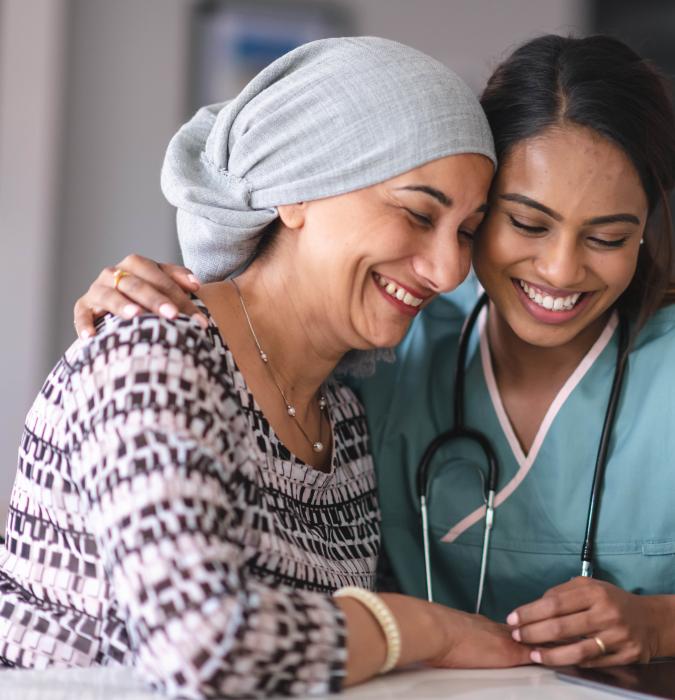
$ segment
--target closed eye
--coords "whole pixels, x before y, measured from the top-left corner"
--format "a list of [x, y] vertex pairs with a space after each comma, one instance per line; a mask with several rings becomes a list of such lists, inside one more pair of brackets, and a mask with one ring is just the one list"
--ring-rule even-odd
[[593, 237], [589, 237], [588, 240], [602, 247], [607, 248], [614, 249], [619, 248], [624, 246], [627, 241], [629, 237], [627, 235], [626, 237], [619, 239], [610, 240]]
[[534, 226], [528, 225], [517, 219], [513, 216], [509, 214], [509, 218], [513, 226], [517, 228], [525, 231], [529, 233], [542, 233], [546, 231], [546, 227], [540, 226]]
[[421, 224], [426, 227], [430, 227], [433, 225], [433, 221], [430, 216], [424, 214], [420, 212], [413, 210], [409, 208], [405, 208], [405, 211], [417, 222]]

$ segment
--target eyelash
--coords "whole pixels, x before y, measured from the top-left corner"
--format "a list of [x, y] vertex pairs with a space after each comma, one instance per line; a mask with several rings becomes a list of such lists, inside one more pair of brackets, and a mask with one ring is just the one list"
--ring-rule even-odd
[[517, 228], [533, 234], [542, 233], [546, 231], [546, 227], [532, 226], [527, 225], [521, 222], [511, 215], [509, 213], [509, 217], [511, 224]]
[[407, 208], [405, 210], [416, 222], [421, 224], [426, 227], [432, 227], [433, 223], [432, 219], [428, 216], [411, 209]]
[[[610, 249], [614, 249], [622, 247], [628, 239], [628, 237], [610, 241], [593, 237], [589, 237], [589, 240], [601, 247]], [[546, 227], [530, 226], [524, 224], [511, 215], [508, 215], [513, 226], [517, 228], [533, 234], [544, 233], [547, 229]]]
[[628, 239], [628, 236], [623, 238], [610, 241], [601, 239], [593, 238], [588, 239], [605, 248], [614, 249], [622, 247]]
[[[420, 224], [426, 228], [431, 228], [433, 225], [433, 220], [429, 217], [414, 210], [406, 208], [405, 210], [416, 222]], [[468, 230], [459, 230], [460, 235], [464, 235], [466, 237], [472, 242], [474, 238], [475, 232]]]

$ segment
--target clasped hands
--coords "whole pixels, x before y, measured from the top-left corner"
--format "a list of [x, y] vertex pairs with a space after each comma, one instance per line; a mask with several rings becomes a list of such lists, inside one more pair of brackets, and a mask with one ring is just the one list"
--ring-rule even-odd
[[658, 655], [658, 632], [661, 625], [666, 624], [659, 612], [657, 597], [631, 594], [611, 584], [593, 579], [578, 577], [550, 589], [540, 599], [516, 609], [507, 618], [513, 639], [531, 647], [530, 658], [532, 662], [551, 666], [576, 665], [591, 667], [611, 666], [647, 662]]

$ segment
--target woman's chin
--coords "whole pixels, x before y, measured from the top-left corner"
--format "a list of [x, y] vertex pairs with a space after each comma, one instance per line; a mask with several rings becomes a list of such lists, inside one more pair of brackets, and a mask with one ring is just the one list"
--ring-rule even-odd
[[384, 349], [396, 347], [404, 338], [408, 330], [410, 324], [408, 323], [403, 327], [381, 329], [378, 333], [370, 335], [369, 339], [369, 349]]

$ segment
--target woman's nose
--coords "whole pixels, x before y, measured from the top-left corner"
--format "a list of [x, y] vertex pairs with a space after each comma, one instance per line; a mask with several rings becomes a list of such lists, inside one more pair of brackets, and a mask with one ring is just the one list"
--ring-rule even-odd
[[423, 253], [415, 257], [413, 265], [416, 272], [434, 292], [441, 293], [451, 291], [460, 285], [469, 273], [471, 262], [471, 245], [459, 239], [459, 235], [450, 236], [446, 234], [435, 236], [433, 242], [426, 246]]
[[584, 269], [583, 256], [577, 245], [578, 241], [561, 237], [556, 240], [547, 240], [538, 252], [535, 261], [535, 267], [544, 282], [552, 287], [563, 289], [572, 289], [584, 280]]

